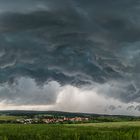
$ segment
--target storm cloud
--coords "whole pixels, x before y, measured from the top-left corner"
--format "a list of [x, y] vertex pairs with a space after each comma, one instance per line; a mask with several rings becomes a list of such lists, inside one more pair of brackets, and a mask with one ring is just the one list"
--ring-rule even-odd
[[[55, 104], [57, 101], [59, 90], [63, 87], [70, 85], [79, 88], [92, 88], [97, 93], [102, 96], [112, 98], [125, 103], [140, 102], [140, 58], [140, 37], [140, 2], [137, 0], [105, 0], [107, 1], [99, 0], [60, 0], [59, 2], [56, 0], [24, 0], [26, 1], [16, 0], [12, 1], [8, 0], [0, 0], [0, 84], [0, 100], [8, 103], [19, 104], [29, 104], [34, 105], [43, 104]], [[22, 80], [21, 79], [30, 83], [33, 90], [27, 88], [23, 89], [19, 86]], [[20, 88], [19, 92], [16, 91], [17, 87]], [[52, 89], [57, 85], [57, 89]], [[24, 81], [23, 86], [27, 84]], [[40, 96], [40, 100], [36, 99]]]
[[0, 88], [0, 101], [4, 103], [10, 104], [12, 105], [13, 103], [17, 105], [50, 105], [55, 103], [56, 101], [57, 94], [59, 93], [61, 88], [60, 87], [59, 83], [52, 81], [47, 83], [43, 86], [40, 87], [36, 85], [35, 81], [33, 79], [25, 78], [21, 78], [17, 80], [16, 83], [12, 84], [13, 85], [6, 83], [8, 84], [3, 84]]

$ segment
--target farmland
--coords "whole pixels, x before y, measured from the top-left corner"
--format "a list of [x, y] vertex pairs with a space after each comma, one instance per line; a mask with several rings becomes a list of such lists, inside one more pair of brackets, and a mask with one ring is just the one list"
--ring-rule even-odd
[[132, 116], [119, 116], [105, 115], [78, 113], [61, 112], [49, 111], [42, 112], [34, 111], [1, 111], [0, 114], [0, 140], [140, 140], [140, 117]]
[[105, 123], [101, 123], [73, 124], [26, 124], [28, 125], [20, 124], [1, 124], [0, 127], [0, 140], [140, 140], [140, 122], [107, 122]]

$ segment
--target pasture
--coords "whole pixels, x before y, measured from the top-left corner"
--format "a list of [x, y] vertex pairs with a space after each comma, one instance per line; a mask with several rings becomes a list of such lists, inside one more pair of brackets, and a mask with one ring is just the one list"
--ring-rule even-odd
[[28, 125], [20, 124], [1, 124], [0, 127], [0, 140], [140, 140], [140, 122], [115, 122], [111, 123], [103, 123], [81, 124], [77, 124], [61, 125], [63, 124], [58, 125], [54, 124], [50, 125], [46, 124], [30, 124], [32, 125], [26, 124]]

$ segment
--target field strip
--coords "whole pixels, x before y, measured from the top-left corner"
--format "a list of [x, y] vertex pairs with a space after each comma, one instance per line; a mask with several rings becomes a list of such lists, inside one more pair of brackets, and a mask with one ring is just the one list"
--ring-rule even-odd
[[86, 126], [101, 127], [140, 127], [140, 121], [135, 121], [133, 122], [111, 122], [97, 123], [90, 123], [76, 124], [66, 124], [66, 126]]

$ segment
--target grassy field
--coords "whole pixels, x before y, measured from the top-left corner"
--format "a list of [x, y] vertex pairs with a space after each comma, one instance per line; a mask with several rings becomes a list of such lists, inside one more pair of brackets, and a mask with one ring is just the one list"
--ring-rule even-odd
[[73, 125], [75, 124], [69, 125], [48, 125], [42, 124], [32, 125], [10, 124], [12, 125], [6, 124], [1, 124], [0, 127], [0, 140], [140, 140], [140, 122], [122, 122], [118, 123], [107, 123], [87, 124], [81, 124]]
[[8, 116], [2, 115], [4, 116], [0, 116], [0, 121], [12, 121], [13, 119], [13, 121], [17, 119], [18, 119], [22, 118], [18, 116]]
[[128, 122], [111, 122], [97, 123], [90, 123], [76, 124], [77, 125], [73, 124], [68, 125], [70, 124], [66, 125], [68, 126], [91, 126], [95, 128], [105, 128], [103, 127], [108, 128], [116, 128], [131, 127], [140, 127], [140, 121], [132, 121]]

